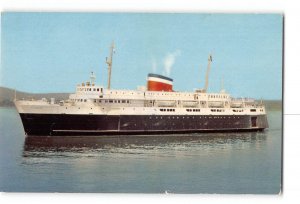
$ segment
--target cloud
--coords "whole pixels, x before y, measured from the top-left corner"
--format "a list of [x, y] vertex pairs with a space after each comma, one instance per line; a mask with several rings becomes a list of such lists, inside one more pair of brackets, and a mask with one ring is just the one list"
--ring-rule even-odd
[[167, 74], [165, 75], [170, 76], [171, 70], [173, 65], [174, 65], [176, 58], [177, 57], [181, 55], [181, 51], [180, 50], [176, 50], [176, 51], [172, 53], [168, 53], [164, 59], [163, 64], [164, 62], [164, 74]]

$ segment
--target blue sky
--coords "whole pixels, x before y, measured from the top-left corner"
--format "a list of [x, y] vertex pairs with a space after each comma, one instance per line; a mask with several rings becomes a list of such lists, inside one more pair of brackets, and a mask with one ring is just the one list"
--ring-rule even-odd
[[91, 71], [95, 71], [97, 84], [107, 85], [107, 68], [105, 60], [109, 53], [110, 44], [113, 40], [116, 46], [113, 64], [111, 87], [117, 89], [135, 89], [139, 85], [145, 85], [147, 74], [152, 73], [163, 74], [174, 79], [174, 89], [178, 91], [192, 91], [196, 88], [203, 88], [208, 56], [212, 52], [213, 58], [209, 80], [209, 92], [220, 92], [222, 76], [224, 80], [224, 88], [235, 97], [248, 97], [268, 99], [281, 99], [282, 87], [282, 15], [278, 14], [204, 14], [192, 13], [188, 14], [132, 13], [8, 13], [2, 13], [1, 20], [1, 58], [0, 85], [28, 92], [74, 92], [75, 85], [88, 80]]

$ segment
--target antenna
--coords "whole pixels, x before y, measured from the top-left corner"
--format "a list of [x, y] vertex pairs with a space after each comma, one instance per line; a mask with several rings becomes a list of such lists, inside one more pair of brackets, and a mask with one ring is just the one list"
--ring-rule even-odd
[[108, 84], [107, 89], [110, 89], [111, 81], [111, 76], [112, 64], [114, 49], [114, 43], [113, 41], [110, 49], [110, 54], [109, 58], [106, 58], [106, 62], [108, 66]]
[[212, 60], [212, 55], [210, 54], [208, 58], [208, 63], [206, 75], [205, 80], [205, 84], [204, 91], [207, 92], [208, 86], [208, 81], [210, 69], [210, 67]]

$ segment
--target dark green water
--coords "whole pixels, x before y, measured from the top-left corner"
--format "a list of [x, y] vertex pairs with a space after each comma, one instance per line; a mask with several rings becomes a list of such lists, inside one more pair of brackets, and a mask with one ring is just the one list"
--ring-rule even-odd
[[266, 132], [250, 133], [219, 133], [166, 136], [155, 136], [147, 137], [143, 136], [104, 138], [94, 137], [82, 138], [78, 137], [68, 138], [59, 137], [55, 138], [25, 138], [21, 121], [15, 109], [9, 108], [0, 108], [0, 191], [17, 192], [87, 192], [162, 193], [189, 193], [264, 194], [279, 194], [281, 187], [281, 111], [269, 111], [268, 116], [270, 128]]

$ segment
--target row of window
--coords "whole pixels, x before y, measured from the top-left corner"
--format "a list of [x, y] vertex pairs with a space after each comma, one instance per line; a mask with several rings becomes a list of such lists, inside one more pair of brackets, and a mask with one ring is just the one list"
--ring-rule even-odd
[[129, 103], [129, 100], [100, 100], [94, 99], [94, 102], [97, 103]]
[[200, 112], [200, 109], [186, 109], [187, 112]]
[[[81, 91], [95, 91], [99, 92], [100, 90], [99, 88], [79, 88], [76, 90]], [[101, 92], [102, 92], [102, 88], [101, 87]]]
[[162, 93], [158, 92], [156, 93], [149, 93], [146, 95], [161, 95], [176, 96], [191, 96], [194, 94], [182, 94], [176, 93], [176, 94], [172, 92], [167, 93], [169, 92], [164, 92]]
[[171, 112], [175, 112], [175, 109], [160, 109], [160, 111], [166, 112], [164, 111]]
[[209, 98], [227, 98], [227, 96], [225, 95], [208, 95]]
[[74, 101], [79, 102], [87, 102], [87, 99], [74, 99]]
[[243, 112], [245, 110], [241, 109], [233, 109], [233, 112]]
[[223, 109], [211, 109], [212, 112], [225, 112], [225, 110]]
[[240, 118], [239, 116], [233, 116], [229, 117], [225, 116], [200, 116], [196, 117], [198, 116], [150, 116], [149, 119], [163, 119], [167, 117], [169, 119], [186, 119], [184, 118], [189, 119], [189, 118], [194, 119], [196, 118], [195, 117], [197, 118], [196, 119], [200, 119], [202, 118], [207, 119], [207, 118], [211, 119], [213, 118], [217, 119], [215, 118], [221, 119]]
[[[158, 92], [157, 93], [153, 92], [155, 93], [147, 93], [147, 95], [157, 95], [157, 96], [161, 95], [176, 96], [193, 96], [193, 94], [181, 94], [175, 93], [177, 94], [170, 92], [171, 93], [166, 92], [162, 93]], [[139, 95], [143, 93], [145, 94], [145, 92], [122, 92], [114, 91], [116, 92], [110, 91], [110, 94], [124, 94], [122, 95], [127, 94], [137, 94]]]

